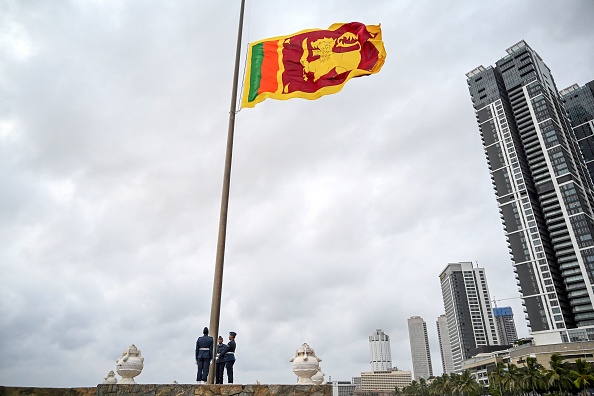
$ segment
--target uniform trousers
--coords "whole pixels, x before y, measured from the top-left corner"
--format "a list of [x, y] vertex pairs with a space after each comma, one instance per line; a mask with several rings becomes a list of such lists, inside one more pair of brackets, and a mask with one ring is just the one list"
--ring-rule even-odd
[[223, 384], [223, 380], [225, 363], [223, 362], [218, 362], [217, 360], [216, 367], [216, 384]]
[[196, 381], [207, 381], [209, 370], [210, 363], [210, 359], [209, 359], [199, 358], [201, 359], [197, 359], [198, 365], [197, 377]]
[[235, 360], [231, 361], [229, 361], [225, 362], [225, 366], [227, 373], [228, 383], [231, 384], [233, 383], [233, 366], [235, 362]]

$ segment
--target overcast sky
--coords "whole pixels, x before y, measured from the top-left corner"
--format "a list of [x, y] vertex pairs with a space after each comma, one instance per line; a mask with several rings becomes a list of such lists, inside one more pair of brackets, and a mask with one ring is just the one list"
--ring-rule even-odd
[[[524, 38], [552, 70], [558, 89], [594, 80], [594, 2], [541, 0], [463, 1], [246, 1], [242, 66], [248, 42], [342, 22], [381, 23], [388, 58], [378, 75], [350, 80], [341, 92], [315, 100], [266, 101], [237, 115], [220, 328], [222, 334], [237, 331], [236, 383], [296, 383], [289, 360], [304, 341], [316, 350], [327, 380], [348, 380], [371, 368], [368, 337], [378, 328], [390, 335], [393, 364], [403, 370], [412, 370], [406, 319], [417, 314], [427, 321], [435, 374], [442, 374], [435, 320], [444, 311], [438, 274], [451, 262], [471, 261], [486, 269], [489, 290], [500, 306], [513, 306], [519, 336], [529, 335], [464, 74], [479, 65], [490, 66], [507, 54], [506, 49]], [[240, 1], [36, 1], [0, 0], [0, 385], [69, 387], [94, 386], [103, 380], [125, 348], [134, 343], [145, 358], [145, 367], [137, 383], [195, 383], [194, 342], [209, 322], [228, 120]]]

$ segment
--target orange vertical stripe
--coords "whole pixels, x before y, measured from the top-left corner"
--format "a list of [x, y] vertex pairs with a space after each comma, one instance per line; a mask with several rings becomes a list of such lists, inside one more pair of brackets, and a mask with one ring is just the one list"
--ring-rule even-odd
[[276, 92], [278, 88], [277, 75], [279, 70], [278, 53], [278, 41], [267, 41], [263, 43], [264, 59], [261, 68], [261, 79], [260, 86], [258, 90], [258, 94], [265, 92]]

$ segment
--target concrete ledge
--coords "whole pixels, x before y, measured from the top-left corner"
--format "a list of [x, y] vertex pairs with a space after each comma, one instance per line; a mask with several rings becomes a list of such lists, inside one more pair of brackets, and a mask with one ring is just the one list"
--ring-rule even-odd
[[22, 387], [10, 387], [0, 386], [0, 396], [96, 396], [97, 390], [96, 388], [44, 388]]
[[96, 396], [125, 396], [129, 395], [136, 396], [332, 396], [332, 392], [331, 385], [242, 385], [238, 384], [222, 385], [184, 385], [180, 384], [160, 385], [144, 385], [139, 384], [133, 385], [104, 385], [102, 384], [97, 386], [97, 391]]
[[121, 384], [101, 384], [94, 388], [43, 388], [21, 387], [8, 387], [0, 386], [0, 396], [257, 396], [332, 396], [332, 390], [331, 385], [242, 385], [238, 384], [220, 385], [146, 384], [125, 385]]

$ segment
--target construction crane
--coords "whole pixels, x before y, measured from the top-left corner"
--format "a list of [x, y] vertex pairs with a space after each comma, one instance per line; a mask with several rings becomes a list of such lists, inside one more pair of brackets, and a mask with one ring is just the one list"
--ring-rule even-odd
[[516, 299], [520, 299], [521, 297], [518, 296], [518, 297], [505, 298], [501, 299], [497, 299], [493, 298], [492, 303], [495, 309], [496, 307], [497, 309], [497, 302], [499, 301], [512, 300]]

